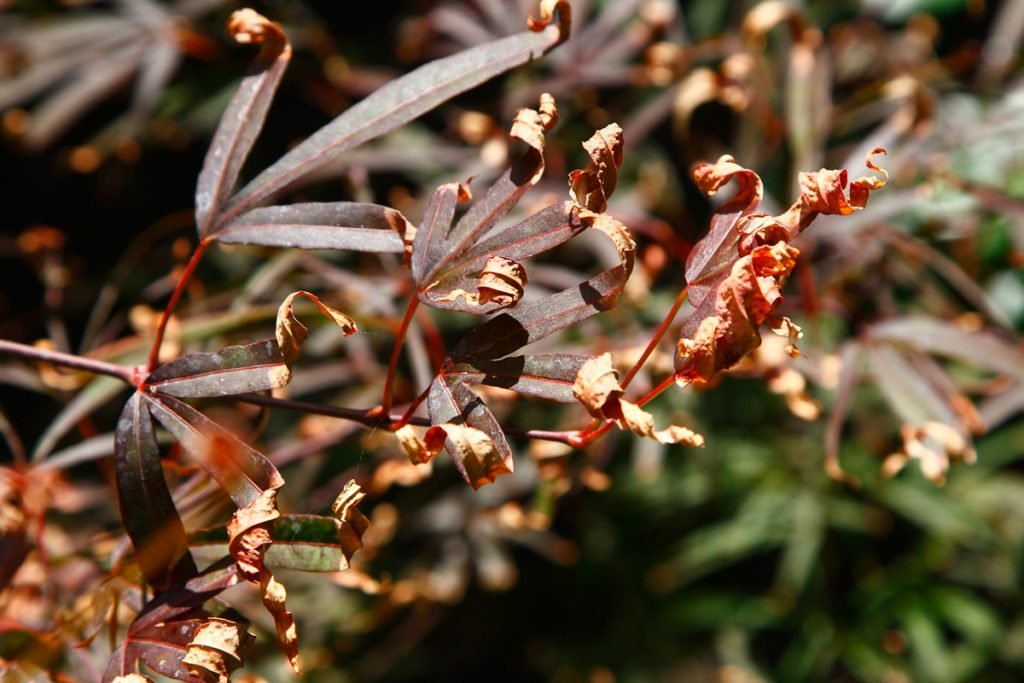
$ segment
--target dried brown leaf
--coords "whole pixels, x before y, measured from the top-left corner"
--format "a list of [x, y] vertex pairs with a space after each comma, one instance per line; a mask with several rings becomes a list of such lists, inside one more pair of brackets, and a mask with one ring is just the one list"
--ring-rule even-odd
[[277, 489], [267, 489], [253, 501], [237, 510], [228, 525], [229, 549], [245, 579], [260, 586], [261, 598], [265, 607], [274, 619], [276, 629], [292, 668], [297, 673], [302, 673], [298, 652], [298, 643], [294, 617], [285, 607], [286, 589], [275, 578], [264, 562], [264, 555], [268, 546], [273, 542], [273, 523], [280, 515], [276, 501]]
[[208, 683], [227, 683], [232, 672], [240, 667], [242, 663], [240, 652], [251, 638], [243, 624], [221, 618], [211, 618], [201, 626], [188, 646], [182, 661], [195, 676]]
[[617, 184], [618, 171], [623, 161], [623, 133], [618, 124], [613, 123], [598, 131], [582, 145], [592, 160], [585, 169], [572, 171], [569, 175], [570, 195], [579, 207], [597, 213], [604, 212], [607, 208], [607, 203]]
[[448, 423], [431, 427], [425, 440], [430, 441], [439, 437], [440, 433], [444, 434], [446, 447], [451, 457], [461, 464], [467, 480], [475, 490], [486, 484], [491, 483], [500, 475], [513, 473], [511, 461], [507, 462], [500, 450], [489, 435], [481, 430], [466, 426]]
[[363, 546], [362, 537], [371, 525], [369, 520], [356, 506], [364, 499], [366, 495], [354, 480], [350, 480], [343, 489], [332, 505], [332, 510], [341, 525], [339, 529], [339, 538], [343, 553], [347, 559], [351, 559], [352, 555]]
[[395, 433], [403, 449], [412, 463], [417, 465], [428, 463], [443, 449], [445, 436], [442, 430], [428, 430], [422, 439], [413, 426], [407, 424], [398, 429]]
[[661, 431], [655, 431], [653, 416], [637, 405], [622, 398], [624, 392], [618, 381], [618, 371], [613, 368], [610, 354], [605, 354], [588, 360], [580, 370], [573, 385], [573, 393], [593, 416], [614, 422], [622, 429], [628, 429], [639, 436], [651, 438], [666, 444], [681, 443], [696, 446], [703, 446], [704, 442], [702, 435], [684, 427], [673, 425]]
[[558, 26], [560, 37], [560, 42], [567, 40], [570, 35], [572, 14], [570, 0], [540, 0], [537, 17], [532, 16], [528, 17], [528, 27], [531, 31], [538, 32], [542, 31], [553, 21], [556, 10], [558, 14]]
[[471, 305], [485, 305], [493, 302], [503, 308], [516, 304], [522, 297], [528, 280], [525, 267], [516, 261], [500, 256], [491, 256], [487, 260], [480, 275], [476, 294], [462, 289], [456, 289], [444, 296], [432, 300], [438, 302], [450, 301], [461, 298]]
[[313, 302], [323, 314], [333, 321], [342, 331], [345, 336], [349, 336], [357, 331], [354, 321], [339, 311], [325, 304], [315, 295], [306, 291], [298, 291], [289, 295], [280, 306], [277, 317], [276, 332], [277, 340], [286, 363], [291, 364], [301, 355], [301, 348], [308, 334], [308, 328], [300, 322], [294, 314], [293, 305], [294, 299], [299, 296], [304, 296]]

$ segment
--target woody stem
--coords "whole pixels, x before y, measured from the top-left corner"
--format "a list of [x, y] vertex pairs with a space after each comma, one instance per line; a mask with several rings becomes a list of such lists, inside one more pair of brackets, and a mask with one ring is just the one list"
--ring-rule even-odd
[[685, 286], [680, 292], [672, 306], [654, 334], [643, 353], [638, 360], [626, 375], [621, 383], [621, 386], [624, 390], [629, 384], [657, 346], [668, 330], [685, 300], [687, 295], [687, 289]]

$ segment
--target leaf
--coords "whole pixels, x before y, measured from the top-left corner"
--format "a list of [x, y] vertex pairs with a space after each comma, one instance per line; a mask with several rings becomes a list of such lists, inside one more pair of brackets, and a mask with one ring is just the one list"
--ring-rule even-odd
[[818, 214], [847, 215], [866, 206], [869, 193], [886, 185], [887, 173], [872, 162], [873, 155], [886, 153], [884, 149], [877, 148], [868, 154], [866, 164], [870, 169], [882, 173], [884, 177], [862, 177], [848, 183], [847, 171], [821, 170], [814, 173], [800, 173], [799, 180], [801, 195], [784, 214], [773, 217], [757, 212], [763, 197], [763, 186], [758, 174], [737, 164], [731, 156], [725, 155], [714, 164], [700, 164], [693, 170], [693, 177], [701, 191], [711, 197], [733, 177], [740, 183], [736, 194], [714, 212], [709, 233], [692, 250], [686, 262], [687, 295], [695, 310], [683, 323], [683, 335], [693, 336], [704, 320], [713, 315], [717, 304], [715, 296], [719, 293], [723, 282], [732, 272], [737, 259], [752, 252], [756, 246], [790, 241], [806, 228]]
[[306, 249], [327, 249], [382, 253], [403, 253], [405, 249], [403, 237], [408, 221], [399, 211], [376, 204], [349, 202], [311, 203], [256, 208], [230, 220], [213, 235], [218, 242], [236, 244], [253, 244], [277, 247], [290, 247]]
[[183, 582], [196, 574], [196, 567], [188, 551], [184, 527], [170, 494], [161, 466], [159, 451], [145, 395], [137, 391], [127, 402], [118, 421], [115, 436], [115, 467], [119, 508], [122, 520], [135, 549], [136, 558], [148, 583], [158, 590]]
[[129, 637], [134, 633], [140, 633], [159, 624], [188, 618], [202, 613], [204, 603], [237, 584], [240, 579], [239, 568], [235, 562], [226, 559], [205, 569], [197, 576], [154, 597], [132, 623], [129, 629]]
[[[413, 244], [413, 273], [420, 299], [432, 307], [484, 314], [515, 303], [522, 294], [516, 290], [526, 284], [526, 272], [519, 263], [508, 264], [514, 258], [522, 259], [539, 251], [522, 244], [536, 233], [555, 234], [567, 239], [574, 233], [550, 228], [562, 225], [563, 216], [543, 216], [556, 221], [555, 225], [526, 221], [491, 238], [485, 250], [474, 249], [474, 244], [498, 223], [542, 177], [544, 170], [544, 136], [557, 120], [557, 111], [552, 96], [543, 94], [538, 110], [521, 109], [517, 112], [509, 136], [526, 144], [526, 151], [470, 208], [455, 225], [449, 229], [454, 209], [454, 199], [468, 197], [467, 193], [450, 185], [438, 189], [428, 207]], [[511, 280], [512, 288], [503, 288], [496, 298], [487, 294], [496, 272], [503, 269], [505, 274], [500, 278], [507, 284]], [[505, 247], [518, 242], [518, 253], [507, 253]], [[477, 288], [478, 294], [469, 293]]]
[[[678, 343], [675, 364], [677, 379], [681, 382], [706, 382], [719, 371], [730, 367], [761, 343], [759, 326], [768, 321], [782, 301], [780, 286], [782, 279], [789, 275], [796, 263], [799, 252], [784, 241], [780, 241], [770, 246], [764, 245], [755, 247], [752, 252], [738, 259], [733, 265], [729, 276], [720, 283], [714, 299], [714, 314], [704, 318], [693, 337], [682, 336]], [[779, 327], [786, 330], [797, 329], [790, 323]]]
[[1024, 382], [1024, 349], [1012, 343], [1003, 340], [989, 332], [964, 330], [951, 323], [923, 316], [907, 316], [884, 321], [870, 327], [869, 335], [873, 339], [886, 341], [915, 349], [922, 352], [944, 356], [1010, 376]]
[[660, 431], [655, 431], [653, 416], [637, 405], [622, 398], [624, 392], [618, 381], [618, 372], [613, 368], [610, 354], [606, 353], [600, 356], [589, 359], [580, 369], [575, 379], [572, 389], [574, 395], [593, 416], [611, 421], [622, 429], [628, 429], [639, 436], [652, 438], [661, 443], [668, 444], [681, 443], [694, 446], [703, 446], [704, 440], [702, 436], [686, 428], [674, 425]]
[[243, 188], [231, 201], [228, 212], [233, 216], [239, 214], [289, 185], [303, 176], [324, 165], [343, 152], [394, 130], [460, 93], [470, 89], [504, 72], [538, 57], [568, 38], [568, 13], [562, 11], [558, 27], [546, 27], [537, 32], [525, 32], [478, 46], [422, 66], [382, 87], [352, 107], [290, 151]]
[[245, 345], [227, 347], [217, 352], [186, 354], [157, 368], [146, 378], [146, 386], [153, 391], [166, 395], [181, 398], [227, 396], [267, 390], [286, 386], [290, 379], [290, 372], [276, 340], [268, 339]]
[[538, 300], [525, 302], [515, 308], [503, 312], [483, 325], [471, 331], [460, 340], [450, 352], [454, 361], [494, 359], [510, 354], [527, 345], [612, 307], [617, 303], [629, 273], [625, 266], [616, 266], [574, 287]]
[[591, 163], [586, 169], [573, 171], [569, 174], [570, 193], [575, 203], [581, 208], [597, 213], [603, 213], [607, 208], [608, 200], [616, 187], [619, 168], [623, 161], [623, 131], [617, 124], [613, 123], [598, 131], [584, 143], [584, 147], [591, 159]]
[[412, 463], [416, 465], [429, 463], [444, 447], [444, 443], [447, 436], [443, 430], [427, 430], [428, 439], [426, 435], [422, 438], [418, 435], [416, 428], [407, 423], [395, 431], [400, 444]]
[[187, 647], [187, 651], [182, 661], [191, 673], [204, 681], [215, 681], [219, 683], [227, 683], [232, 672], [241, 666], [242, 662], [240, 652], [248, 642], [252, 638], [243, 624], [221, 618], [210, 618], [197, 629], [193, 638]]
[[439, 376], [432, 383], [428, 396], [428, 409], [433, 426], [426, 436], [427, 443], [439, 437], [439, 430], [445, 434], [445, 447], [461, 475], [475, 489], [492, 482], [499, 476], [513, 472], [512, 453], [498, 422], [490, 411], [472, 391], [457, 379]]
[[342, 551], [346, 559], [350, 559], [355, 552], [363, 546], [362, 537], [371, 524], [357, 506], [365, 498], [365, 494], [354, 480], [349, 480], [332, 504], [332, 511], [341, 525], [339, 529], [339, 536], [341, 540]]
[[[234, 631], [232, 650], [230, 654], [237, 668], [241, 663], [240, 653], [254, 640], [242, 624], [201, 614], [199, 617], [155, 623], [139, 630], [130, 630], [124, 641], [113, 654], [104, 675], [103, 680], [112, 683], [120, 678], [130, 680], [141, 678], [135, 671], [140, 664], [163, 676], [183, 681], [195, 681], [198, 675], [188, 661], [191, 652], [205, 646], [213, 646], [215, 640], [210, 637], [215, 633]], [[230, 642], [222, 641], [223, 647], [228, 647]], [[219, 680], [207, 678], [199, 677], [203, 680]], [[191, 657], [197, 659], [198, 652]], [[210, 624], [218, 625], [211, 629]]]
[[196, 223], [200, 237], [205, 238], [215, 232], [222, 208], [235, 188], [242, 167], [263, 126], [268, 111], [281, 78], [291, 58], [291, 47], [280, 26], [250, 9], [234, 11], [228, 22], [228, 31], [238, 43], [261, 43], [261, 49], [254, 62], [252, 74], [244, 78], [221, 118], [208, 151], [198, 180], [195, 198], [196, 210]]
[[273, 541], [273, 523], [280, 515], [276, 501], [276, 489], [268, 489], [249, 503], [236, 511], [228, 525], [229, 550], [245, 579], [260, 586], [261, 598], [265, 607], [274, 620], [279, 639], [284, 648], [291, 667], [296, 674], [301, 673], [296, 626], [293, 615], [285, 607], [286, 593], [284, 586], [275, 577], [264, 561], [265, 551]]
[[155, 395], [148, 398], [148, 406], [151, 413], [189, 453], [198, 464], [225, 489], [237, 506], [243, 507], [260, 497], [266, 490], [279, 488], [284, 482], [277, 470], [264, 456], [241, 441], [231, 433], [188, 405], [170, 396]]
[[547, 399], [563, 403], [576, 402], [572, 389], [576, 374], [589, 357], [566, 354], [540, 354], [509, 357], [496, 360], [474, 360], [459, 362], [445, 368], [443, 372], [447, 376], [459, 378], [464, 381], [509, 389], [523, 395]]
[[355, 323], [347, 316], [322, 302], [318, 297], [307, 291], [298, 291], [289, 295], [278, 309], [276, 331], [277, 341], [286, 363], [291, 364], [300, 356], [302, 346], [308, 334], [308, 329], [296, 318], [293, 308], [294, 299], [299, 296], [306, 297], [314, 303], [322, 313], [340, 327], [344, 336], [349, 336], [357, 331]]

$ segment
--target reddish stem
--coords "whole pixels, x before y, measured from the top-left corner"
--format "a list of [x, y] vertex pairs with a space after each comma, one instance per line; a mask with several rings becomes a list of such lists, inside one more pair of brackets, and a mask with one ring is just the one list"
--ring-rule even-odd
[[197, 246], [180, 277], [176, 286], [162, 314], [156, 332], [155, 339], [150, 351], [147, 367], [147, 373], [152, 372], [158, 364], [159, 352], [169, 320], [179, 300], [194, 272], [202, 256], [209, 244], [207, 240], [201, 240]]
[[429, 395], [430, 387], [428, 386], [408, 407], [402, 417], [398, 420], [390, 424], [388, 428], [392, 431], [396, 431], [407, 424], [413, 417], [415, 411]]
[[621, 386], [624, 390], [629, 384], [660, 342], [671, 325], [685, 300], [687, 295], [687, 288], [683, 287], [669, 311], [659, 326], [644, 352], [635, 364], [626, 375], [621, 384]]
[[394, 376], [403, 343], [408, 329], [419, 303], [419, 298], [413, 294], [400, 325], [394, 345], [387, 372], [381, 405], [372, 411], [379, 415], [386, 415], [390, 410], [392, 405]]

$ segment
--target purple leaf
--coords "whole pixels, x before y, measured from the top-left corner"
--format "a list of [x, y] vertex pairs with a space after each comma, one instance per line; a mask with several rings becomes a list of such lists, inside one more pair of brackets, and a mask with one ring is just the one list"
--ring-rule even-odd
[[571, 202], [564, 202], [549, 207], [510, 227], [468, 249], [449, 247], [451, 256], [437, 265], [442, 272], [431, 276], [429, 289], [419, 292], [420, 299], [431, 306], [479, 314], [485, 314], [497, 309], [500, 305], [470, 306], [459, 300], [442, 300], [456, 290], [472, 291], [478, 284], [480, 273], [490, 257], [497, 256], [517, 260], [523, 260], [558, 246], [584, 230], [588, 225], [580, 219]]
[[185, 355], [155, 369], [146, 380], [147, 387], [161, 394], [178, 397], [203, 397], [226, 396], [261, 391], [285, 386], [290, 378], [290, 373], [275, 339], [268, 339], [246, 345], [228, 347], [213, 353], [198, 353]]
[[404, 245], [398, 230], [405, 222], [405, 218], [396, 210], [370, 203], [338, 202], [334, 203], [309, 203], [259, 208], [247, 212], [231, 220], [213, 235], [221, 243], [245, 244], [310, 249], [337, 249], [383, 253], [403, 253]]
[[264, 456], [241, 441], [231, 433], [188, 405], [170, 396], [154, 395], [148, 402], [150, 412], [190, 454], [200, 466], [224, 488], [238, 507], [243, 507], [257, 498], [265, 491], [283, 485], [283, 480], [277, 470]]
[[222, 117], [208, 151], [199, 177], [195, 196], [196, 223], [201, 238], [215, 232], [221, 209], [235, 188], [242, 166], [261, 130], [281, 77], [291, 58], [291, 47], [279, 26], [249, 10], [242, 10], [232, 15], [228, 29], [239, 42], [263, 42], [253, 67], [253, 73], [243, 79]]
[[509, 389], [521, 394], [564, 403], [576, 403], [572, 388], [578, 371], [589, 357], [566, 354], [544, 354], [511, 357], [493, 360], [468, 361], [455, 364], [444, 370], [444, 375], [464, 381]]
[[429, 199], [423, 213], [423, 218], [414, 238], [411, 263], [412, 275], [416, 282], [424, 282], [435, 264], [441, 261], [447, 253], [447, 233], [451, 226], [457, 203], [465, 190], [456, 183], [448, 183], [437, 188]]
[[442, 376], [435, 378], [428, 395], [428, 411], [433, 425], [455, 424], [467, 426], [485, 433], [495, 445], [496, 461], [463, 460], [455, 456], [456, 450], [450, 436], [446, 438], [445, 446], [462, 477], [475, 488], [490, 481], [500, 474], [513, 471], [512, 453], [498, 421], [479, 397], [457, 378]]
[[150, 601], [129, 627], [129, 632], [141, 632], [163, 622], [167, 622], [190, 618], [201, 615], [204, 603], [240, 582], [241, 577], [238, 565], [233, 559], [225, 558], [188, 581], [164, 592]]
[[514, 352], [527, 345], [612, 307], [617, 303], [628, 275], [627, 266], [616, 266], [574, 287], [538, 300], [522, 303], [514, 309], [510, 309], [470, 332], [458, 342], [451, 352], [451, 357], [456, 360], [485, 359], [496, 359]]
[[869, 333], [872, 339], [894, 342], [927, 353], [943, 356], [1024, 380], [1024, 349], [987, 332], [977, 331], [966, 331], [950, 323], [922, 316], [910, 316], [886, 321], [872, 326]]
[[195, 575], [196, 567], [188, 552], [184, 528], [168, 489], [161, 466], [159, 451], [150, 415], [146, 404], [148, 400], [141, 392], [135, 392], [126, 404], [119, 419], [115, 435], [115, 467], [119, 505], [122, 520], [135, 549], [135, 554], [146, 580], [159, 591]]
[[341, 153], [396, 129], [449, 99], [519, 65], [541, 56], [565, 38], [560, 29], [554, 25], [537, 32], [524, 32], [429, 63], [389, 83], [352, 107], [286, 154], [247, 185], [232, 199], [228, 207], [229, 216], [237, 215], [256, 204], [263, 201], [305, 175], [327, 163]]

